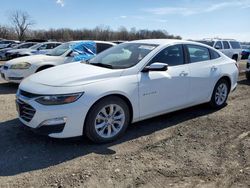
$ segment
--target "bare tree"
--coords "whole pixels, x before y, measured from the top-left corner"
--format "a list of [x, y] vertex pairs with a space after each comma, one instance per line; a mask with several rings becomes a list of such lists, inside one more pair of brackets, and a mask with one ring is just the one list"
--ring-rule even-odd
[[27, 31], [31, 26], [35, 24], [28, 13], [24, 11], [16, 10], [18, 11], [15, 11], [10, 14], [10, 18], [9, 18], [11, 23], [12, 23], [15, 30], [17, 34], [19, 40], [21, 41], [25, 39], [25, 35]]

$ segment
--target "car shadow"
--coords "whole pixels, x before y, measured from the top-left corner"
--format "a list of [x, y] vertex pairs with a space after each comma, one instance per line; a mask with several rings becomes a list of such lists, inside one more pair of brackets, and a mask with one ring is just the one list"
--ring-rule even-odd
[[5, 83], [0, 83], [0, 95], [7, 94], [15, 94], [18, 88], [18, 84], [10, 83], [3, 82]]
[[0, 123], [0, 136], [1, 140], [0, 145], [0, 176], [10, 176], [25, 172], [42, 169], [68, 161], [78, 157], [82, 157], [88, 154], [93, 153], [104, 155], [111, 155], [117, 153], [109, 147], [117, 145], [155, 132], [178, 124], [185, 121], [215, 112], [215, 110], [208, 109], [206, 105], [201, 105], [164, 115], [137, 123], [131, 125], [124, 136], [120, 139], [114, 142], [106, 144], [94, 144], [85, 138], [61, 139], [55, 139], [35, 134], [22, 128], [18, 119], [15, 119]]
[[238, 84], [245, 85], [246, 85], [250, 86], [250, 80], [245, 79], [243, 80], [238, 81]]

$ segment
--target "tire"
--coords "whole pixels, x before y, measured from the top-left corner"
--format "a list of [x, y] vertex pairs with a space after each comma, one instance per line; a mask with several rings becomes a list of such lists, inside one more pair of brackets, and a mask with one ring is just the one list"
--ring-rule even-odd
[[[87, 115], [84, 127], [84, 132], [87, 137], [91, 140], [96, 143], [105, 143], [113, 141], [119, 138], [125, 131], [127, 127], [130, 122], [130, 113], [129, 108], [125, 101], [118, 97], [114, 96], [110, 96], [103, 99], [102, 99], [92, 106]], [[113, 108], [112, 112], [109, 111]]]
[[250, 72], [246, 72], [246, 79], [249, 80], [250, 80]]
[[232, 59], [236, 61], [237, 63], [238, 59], [237, 55], [233, 55]]
[[222, 78], [216, 84], [214, 88], [213, 93], [211, 99], [209, 103], [211, 107], [219, 109], [220, 108], [224, 107], [226, 104], [226, 103], [230, 90], [228, 81], [226, 79]]

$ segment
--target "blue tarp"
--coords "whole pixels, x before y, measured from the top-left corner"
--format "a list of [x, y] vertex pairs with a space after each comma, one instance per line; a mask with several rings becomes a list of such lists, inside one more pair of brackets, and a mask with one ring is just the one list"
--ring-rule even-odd
[[74, 56], [73, 60], [74, 62], [77, 61], [86, 61], [92, 58], [96, 55], [96, 43], [91, 41], [83, 41], [85, 42], [80, 42], [71, 46], [72, 51], [77, 52], [79, 55]]

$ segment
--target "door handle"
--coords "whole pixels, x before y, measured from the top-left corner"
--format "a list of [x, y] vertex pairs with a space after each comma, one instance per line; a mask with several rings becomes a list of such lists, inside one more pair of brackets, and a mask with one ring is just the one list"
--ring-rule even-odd
[[189, 74], [187, 72], [183, 71], [180, 73], [180, 76], [187, 76]]
[[212, 66], [211, 69], [212, 71], [216, 71], [218, 68], [216, 66]]

